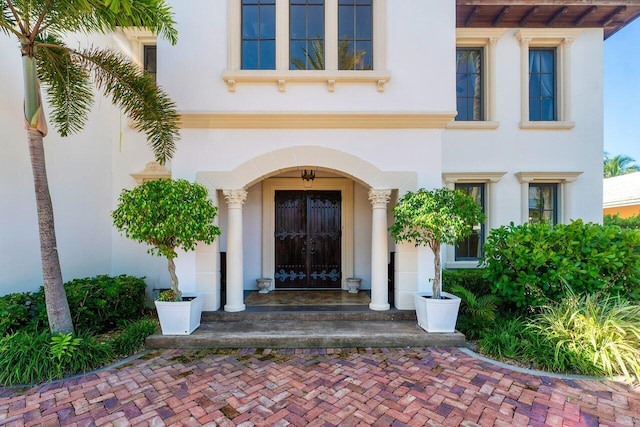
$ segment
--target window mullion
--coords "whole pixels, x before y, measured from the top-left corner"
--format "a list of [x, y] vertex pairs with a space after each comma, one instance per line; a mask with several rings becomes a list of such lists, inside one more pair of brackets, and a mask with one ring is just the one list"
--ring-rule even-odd
[[338, 44], [338, 0], [325, 0], [325, 70], [334, 71], [338, 69], [338, 52], [337, 48]]
[[276, 70], [289, 70], [289, 0], [276, 0]]

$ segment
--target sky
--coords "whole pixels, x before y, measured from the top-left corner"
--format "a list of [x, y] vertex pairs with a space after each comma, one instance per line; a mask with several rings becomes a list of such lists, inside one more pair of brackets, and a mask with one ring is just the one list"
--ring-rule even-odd
[[637, 19], [607, 39], [604, 43], [604, 150], [612, 156], [620, 154], [632, 157], [640, 166], [640, 55], [637, 54], [636, 50], [640, 44], [640, 18]]

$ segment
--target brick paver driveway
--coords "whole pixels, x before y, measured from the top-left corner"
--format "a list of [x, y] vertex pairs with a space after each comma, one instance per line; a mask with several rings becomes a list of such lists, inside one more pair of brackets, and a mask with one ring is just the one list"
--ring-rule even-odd
[[177, 425], [268, 426], [445, 425], [485, 426], [516, 425], [588, 426], [605, 425], [640, 426], [640, 391], [618, 383], [589, 380], [566, 380], [520, 373], [479, 360], [453, 348], [419, 349], [391, 349], [257, 350], [253, 349], [198, 351], [172, 350], [152, 352], [128, 364], [71, 380], [23, 389], [0, 390], [0, 423], [11, 426], [34, 425], [115, 425]]

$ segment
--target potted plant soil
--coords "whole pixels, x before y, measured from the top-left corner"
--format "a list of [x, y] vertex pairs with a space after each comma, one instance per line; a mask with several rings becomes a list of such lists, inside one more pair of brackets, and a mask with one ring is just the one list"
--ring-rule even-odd
[[112, 214], [114, 226], [127, 237], [135, 241], [151, 245], [148, 252], [153, 255], [167, 258], [171, 289], [162, 292], [155, 302], [163, 335], [188, 335], [199, 326], [202, 307], [202, 297], [198, 295], [183, 295], [179, 289], [174, 260], [177, 256], [176, 250], [190, 251], [195, 249], [197, 242], [212, 244], [220, 233], [220, 229], [213, 223], [218, 211], [209, 198], [206, 188], [196, 183], [191, 183], [185, 180], [159, 179], [146, 182], [131, 190], [122, 190], [117, 208]]
[[441, 290], [441, 245], [453, 244], [468, 237], [472, 232], [473, 226], [484, 221], [482, 209], [473, 198], [460, 191], [441, 188], [429, 191], [421, 189], [415, 192], [407, 192], [394, 208], [394, 222], [390, 229], [391, 234], [396, 242], [408, 242], [420, 246], [428, 246], [434, 254], [434, 277], [432, 281], [432, 292], [416, 292], [414, 299], [419, 326], [429, 332], [454, 332], [461, 298]]

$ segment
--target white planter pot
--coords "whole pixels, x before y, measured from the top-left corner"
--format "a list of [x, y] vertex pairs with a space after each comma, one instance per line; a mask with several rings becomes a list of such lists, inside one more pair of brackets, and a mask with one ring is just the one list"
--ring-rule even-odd
[[414, 294], [414, 300], [418, 325], [428, 332], [454, 332], [461, 299], [455, 295], [445, 292], [440, 293], [446, 299], [435, 299], [431, 298], [432, 292], [418, 292]]
[[155, 304], [163, 335], [189, 335], [200, 326], [203, 298], [200, 294], [194, 295], [183, 294], [183, 297], [195, 297], [188, 301], [177, 302], [155, 301]]

